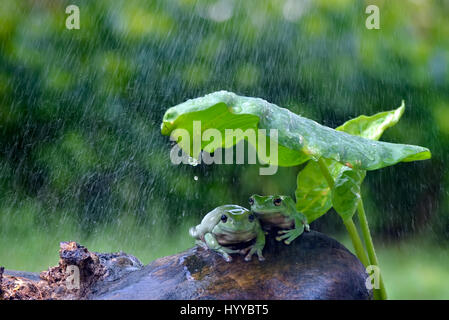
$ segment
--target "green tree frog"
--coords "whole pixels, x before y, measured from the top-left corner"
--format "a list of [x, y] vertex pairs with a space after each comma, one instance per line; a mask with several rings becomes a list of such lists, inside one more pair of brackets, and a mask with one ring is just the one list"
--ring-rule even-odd
[[279, 228], [278, 235], [275, 240], [281, 241], [285, 239], [284, 243], [289, 244], [305, 231], [310, 231], [310, 228], [307, 222], [307, 219], [301, 212], [297, 211], [295, 203], [291, 197], [282, 195], [274, 195], [268, 196], [252, 195], [249, 199], [249, 203], [251, 207], [251, 211], [255, 213], [260, 220], [264, 229], [269, 230], [273, 227]]
[[[260, 222], [252, 212], [245, 208], [237, 205], [225, 205], [216, 208], [204, 216], [200, 224], [195, 227], [190, 228], [189, 234], [196, 239], [196, 244], [219, 253], [228, 262], [232, 261], [230, 254], [235, 253], [246, 254], [245, 260], [250, 261], [253, 254], [256, 252], [260, 261], [264, 260], [262, 253], [265, 243], [265, 234], [261, 227]], [[255, 242], [244, 249], [238, 250], [232, 248], [232, 245], [243, 243], [253, 240], [255, 238]]]

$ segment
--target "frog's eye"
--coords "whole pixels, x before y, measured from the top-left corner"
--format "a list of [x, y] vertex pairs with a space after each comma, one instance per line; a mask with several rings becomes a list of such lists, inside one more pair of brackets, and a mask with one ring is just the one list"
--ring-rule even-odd
[[252, 214], [251, 213], [248, 217], [249, 221], [252, 222], [255, 220], [255, 216]]
[[228, 218], [227, 217], [224, 213], [221, 217], [221, 221], [224, 223], [226, 223]]
[[249, 199], [249, 203], [250, 205], [254, 205], [254, 200], [251, 196]]
[[282, 199], [280, 198], [275, 198], [273, 201], [274, 205], [276, 206], [280, 206], [282, 201]]

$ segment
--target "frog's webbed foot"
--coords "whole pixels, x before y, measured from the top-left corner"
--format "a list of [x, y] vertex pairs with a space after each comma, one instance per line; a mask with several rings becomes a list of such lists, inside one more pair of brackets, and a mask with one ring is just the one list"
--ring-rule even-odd
[[278, 234], [281, 236], [277, 236], [276, 239], [277, 241], [281, 241], [285, 239], [287, 239], [283, 242], [288, 245], [293, 241], [299, 236], [302, 234], [305, 228], [304, 225], [302, 225], [298, 228], [287, 230], [282, 230], [278, 231]]
[[288, 239], [283, 242], [288, 245], [301, 234], [295, 229], [290, 229], [292, 230], [281, 230], [284, 232], [278, 232], [282, 234], [281, 236], [277, 236], [276, 239], [277, 241], [281, 241], [285, 239]]
[[253, 253], [257, 253], [257, 254], [259, 261], [264, 261], [265, 259], [262, 254], [262, 250], [255, 247], [252, 247], [249, 251], [249, 253], [245, 256], [244, 260], [247, 261], [251, 261], [252, 257], [255, 254]]
[[253, 255], [256, 253], [258, 256], [259, 261], [264, 261], [265, 259], [262, 254], [262, 248], [261, 247], [254, 244], [254, 245], [249, 246], [246, 248], [240, 250], [240, 252], [242, 255], [246, 255], [244, 259], [246, 261], [251, 261]]

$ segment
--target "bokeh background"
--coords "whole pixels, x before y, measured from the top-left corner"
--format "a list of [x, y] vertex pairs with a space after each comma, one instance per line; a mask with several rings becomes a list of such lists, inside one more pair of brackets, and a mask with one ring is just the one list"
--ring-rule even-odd
[[[354, 117], [395, 108], [405, 99], [406, 111], [401, 121], [382, 136], [384, 141], [422, 145], [431, 149], [434, 158], [427, 161], [401, 164], [369, 173], [363, 187], [366, 208], [389, 295], [393, 298], [449, 298], [449, 172], [447, 168], [449, 149], [449, 1], [409, 0], [394, 1], [314, 0], [200, 1], [188, 0], [132, 1], [102, 1], [1, 0], [0, 10], [0, 264], [10, 269], [40, 271], [57, 263], [59, 241], [75, 240], [95, 251], [123, 251], [135, 255], [146, 263], [158, 257], [178, 252], [194, 245], [186, 230], [214, 207], [228, 203], [246, 206], [249, 194], [283, 193], [294, 196], [297, 173], [302, 167], [280, 168], [275, 176], [258, 176], [258, 165], [173, 166], [169, 160], [170, 140], [160, 134], [160, 123], [166, 109], [185, 100], [223, 89], [243, 95], [260, 97], [333, 128]], [[338, 239], [352, 249], [339, 218], [331, 211], [311, 226]], [[380, 30], [365, 29], [365, 7], [374, 3], [380, 7]], [[81, 30], [67, 30], [65, 7], [77, 4], [81, 12]]]

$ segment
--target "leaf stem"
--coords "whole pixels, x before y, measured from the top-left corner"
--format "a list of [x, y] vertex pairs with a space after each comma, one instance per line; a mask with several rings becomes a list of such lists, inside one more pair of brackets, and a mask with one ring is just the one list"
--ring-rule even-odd
[[[362, 263], [365, 267], [369, 265], [369, 261], [364, 248], [361, 240], [352, 218], [346, 220], [342, 220], [349, 234], [354, 248], [357, 256]], [[318, 164], [323, 175], [327, 181], [330, 188], [332, 189], [334, 185], [334, 180], [322, 158], [318, 158]]]
[[356, 227], [352, 219], [353, 218], [350, 218], [346, 220], [342, 220], [350, 236], [357, 256], [365, 267], [366, 267], [370, 264], [364, 248]]
[[318, 163], [318, 164], [323, 175], [327, 181], [328, 184], [331, 189], [334, 187], [334, 180], [331, 174], [330, 173], [328, 168], [324, 162], [325, 161], [321, 158], [319, 158]]
[[[357, 209], [358, 215], [359, 220], [364, 240], [367, 250], [370, 262], [370, 264], [379, 267], [379, 265], [376, 253], [374, 247], [369, 227], [364, 208], [362, 199], [360, 199]], [[382, 276], [380, 271], [379, 278], [379, 289], [373, 289], [379, 291], [379, 295], [380, 299], [385, 300], [387, 299], [387, 296], [385, 287]]]

